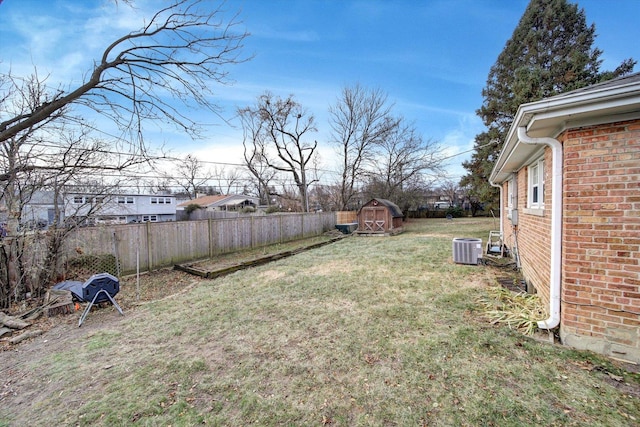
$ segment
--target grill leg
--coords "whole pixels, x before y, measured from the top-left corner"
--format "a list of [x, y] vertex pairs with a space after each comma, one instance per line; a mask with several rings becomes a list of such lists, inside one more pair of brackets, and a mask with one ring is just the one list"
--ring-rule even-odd
[[106, 290], [102, 289], [100, 289], [94, 296], [92, 300], [87, 306], [84, 311], [79, 321], [79, 327], [81, 326], [84, 320], [88, 314], [90, 310], [94, 304], [97, 298], [100, 293], [104, 293], [119, 312], [122, 316], [123, 315], [123, 311], [113, 298]]

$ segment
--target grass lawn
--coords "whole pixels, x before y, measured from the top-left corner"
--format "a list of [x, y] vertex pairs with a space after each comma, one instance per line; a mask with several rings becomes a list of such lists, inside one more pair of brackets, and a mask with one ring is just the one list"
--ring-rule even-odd
[[640, 425], [640, 376], [603, 357], [541, 342], [484, 318], [481, 300], [504, 272], [492, 267], [459, 265], [452, 263], [452, 237], [481, 237], [486, 242], [489, 230], [495, 227], [492, 219], [410, 220], [404, 233], [393, 237], [352, 237], [272, 263], [213, 280], [201, 281], [187, 291], [162, 300], [133, 307], [122, 318], [111, 307], [89, 315], [82, 328], [77, 328], [77, 318], [17, 349], [0, 353], [0, 425], [98, 425], [189, 426], [194, 425], [329, 426], [511, 426], [538, 425], [619, 426]]

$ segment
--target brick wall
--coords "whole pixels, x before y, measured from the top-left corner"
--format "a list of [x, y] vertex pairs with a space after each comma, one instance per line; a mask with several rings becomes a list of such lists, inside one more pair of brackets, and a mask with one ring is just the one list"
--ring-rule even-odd
[[[550, 249], [551, 199], [552, 190], [551, 185], [552, 156], [551, 149], [547, 148], [544, 151], [544, 209], [535, 211], [527, 209], [528, 187], [528, 170], [525, 166], [516, 173], [517, 189], [517, 197], [514, 203], [518, 210], [518, 227], [513, 227], [509, 219], [503, 217], [503, 227], [506, 245], [513, 250], [516, 246], [520, 257], [522, 273], [528, 284], [533, 286], [548, 307], [550, 289], [549, 282], [551, 260], [550, 255]], [[503, 188], [504, 202], [503, 213], [508, 207], [508, 187], [506, 182]]]
[[569, 130], [563, 135], [564, 157], [564, 194], [562, 315], [561, 334], [575, 345], [631, 360], [640, 359], [640, 125], [640, 120]]

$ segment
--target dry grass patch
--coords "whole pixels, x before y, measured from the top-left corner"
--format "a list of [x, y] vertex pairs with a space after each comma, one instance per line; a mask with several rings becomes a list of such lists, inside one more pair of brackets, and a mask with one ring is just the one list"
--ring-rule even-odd
[[346, 273], [350, 272], [354, 268], [353, 264], [342, 260], [331, 260], [321, 264], [315, 265], [308, 270], [308, 274], [313, 275], [327, 276], [332, 274], [339, 273]]
[[485, 310], [484, 314], [489, 318], [492, 324], [502, 324], [514, 329], [526, 335], [533, 335], [537, 329], [537, 321], [543, 320], [547, 317], [544, 305], [538, 296], [534, 294], [518, 293], [509, 290], [502, 287], [494, 286], [487, 289], [487, 296], [480, 299], [480, 303], [484, 306]]

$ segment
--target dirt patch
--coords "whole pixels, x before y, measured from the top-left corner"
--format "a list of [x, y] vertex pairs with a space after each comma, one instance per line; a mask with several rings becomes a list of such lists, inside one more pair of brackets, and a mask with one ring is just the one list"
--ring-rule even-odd
[[[134, 276], [125, 277], [120, 280], [120, 290], [115, 299], [127, 316], [142, 304], [163, 299], [189, 289], [204, 279], [181, 272], [169, 269], [164, 269], [148, 273], [142, 274], [138, 277]], [[108, 301], [104, 303], [96, 304], [88, 315], [87, 319], [98, 318], [99, 322], [86, 321], [81, 328], [78, 328], [78, 320], [87, 303], [76, 305], [76, 313], [71, 315], [49, 317], [41, 316], [32, 323], [29, 329], [37, 329], [48, 332], [60, 327], [66, 331], [64, 335], [74, 335], [73, 330], [83, 331], [90, 328], [89, 324], [106, 322], [115, 313], [116, 317], [120, 317], [116, 310]], [[27, 347], [34, 340], [16, 345], [10, 345], [6, 336], [0, 342], [0, 352], [7, 351], [13, 351], [17, 348]], [[35, 299], [25, 303], [12, 313], [17, 314], [32, 308], [36, 305]]]
[[203, 281], [204, 279], [175, 270], [168, 269], [164, 269], [141, 275], [139, 277], [133, 276], [126, 277], [120, 281], [121, 289], [117, 297], [117, 301], [123, 309], [134, 307], [139, 304], [162, 299], [180, 292], [190, 289], [193, 285]]

